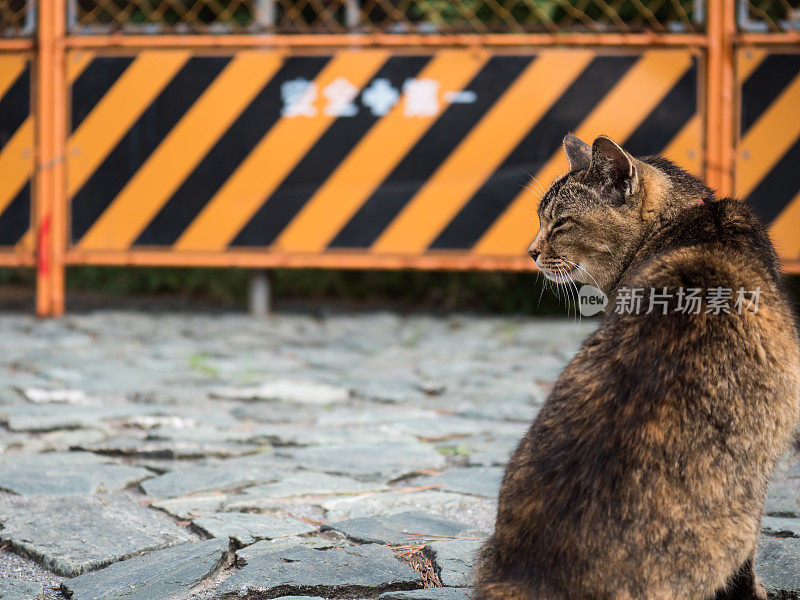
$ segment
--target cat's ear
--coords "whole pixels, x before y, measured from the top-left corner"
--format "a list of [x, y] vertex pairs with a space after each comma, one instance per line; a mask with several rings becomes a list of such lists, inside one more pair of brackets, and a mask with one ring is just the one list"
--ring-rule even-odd
[[633, 157], [608, 137], [600, 136], [593, 141], [591, 153], [591, 163], [584, 182], [599, 186], [603, 195], [611, 195], [619, 197], [623, 201], [636, 194], [639, 185], [637, 169]]
[[569, 163], [569, 168], [570, 172], [586, 169], [590, 166], [592, 149], [589, 145], [581, 140], [571, 133], [568, 133], [563, 140], [563, 148]]

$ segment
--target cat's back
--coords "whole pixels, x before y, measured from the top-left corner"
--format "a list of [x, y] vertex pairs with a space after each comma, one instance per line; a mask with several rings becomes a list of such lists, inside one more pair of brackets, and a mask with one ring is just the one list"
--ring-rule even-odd
[[[587, 352], [605, 356], [601, 362], [609, 368], [603, 375], [619, 398], [625, 396], [629, 413], [643, 416], [616, 440], [651, 470], [660, 451], [676, 460], [676, 472], [697, 494], [695, 501], [723, 506], [738, 498], [742, 510], [760, 515], [758, 483], [765, 485], [774, 463], [788, 443], [800, 412], [800, 348], [793, 310], [781, 283], [777, 258], [764, 227], [745, 203], [726, 199], [689, 209], [649, 242], [648, 258], [630, 270], [614, 296], [614, 305], [594, 339], [587, 344]], [[642, 289], [642, 303], [637, 312], [620, 296], [622, 291]], [[596, 405], [599, 412], [620, 419], [620, 407]]]
[[[680, 352], [682, 366], [701, 378], [717, 365], [736, 381], [742, 381], [748, 373], [774, 374], [788, 370], [796, 372], [800, 355], [795, 317], [781, 280], [777, 257], [764, 226], [747, 205], [737, 200], [725, 199], [705, 203], [683, 213], [649, 241], [645, 259], [631, 268], [614, 294], [614, 308], [603, 326], [615, 335], [624, 329], [636, 333], [639, 347], [648, 346], [656, 349], [655, 365], [668, 358], [678, 359], [670, 349]], [[642, 289], [642, 309], [638, 313], [618, 309], [625, 304], [619, 293], [633, 289]]]
[[766, 229], [746, 203], [731, 198], [704, 202], [691, 209], [682, 211], [648, 240], [641, 255], [647, 257], [632, 265], [622, 283], [647, 283], [649, 279], [665, 276], [682, 277], [679, 283], [710, 286], [720, 286], [727, 282], [721, 279], [738, 280], [743, 283], [755, 283], [762, 280], [781, 287], [778, 260]]

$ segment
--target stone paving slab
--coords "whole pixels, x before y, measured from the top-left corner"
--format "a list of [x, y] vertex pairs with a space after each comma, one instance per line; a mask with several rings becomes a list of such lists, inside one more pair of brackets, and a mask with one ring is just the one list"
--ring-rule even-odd
[[325, 472], [331, 474], [378, 479], [395, 479], [425, 470], [439, 469], [445, 466], [445, 458], [429, 445], [418, 443], [386, 442], [386, 443], [368, 443], [292, 449], [282, 449], [279, 454], [286, 455], [306, 469]]
[[25, 555], [34, 558], [46, 568], [59, 575], [74, 576], [135, 555], [196, 539], [186, 529], [176, 526], [167, 518], [126, 497], [41, 496], [29, 497], [0, 496], [0, 521], [4, 525], [0, 532], [0, 540]]
[[248, 545], [260, 540], [268, 540], [291, 535], [296, 535], [313, 532], [318, 527], [293, 519], [282, 520], [268, 515], [230, 512], [232, 513], [216, 513], [193, 520], [194, 525], [207, 534], [216, 538], [229, 538], [241, 546]]
[[222, 511], [227, 495], [217, 492], [210, 492], [210, 493], [190, 496], [156, 500], [150, 502], [150, 506], [160, 510], [172, 516], [185, 521], [198, 517], [206, 516], [212, 514]]
[[378, 600], [471, 600], [472, 596], [470, 594], [471, 590], [463, 588], [444, 587], [434, 588], [403, 591], [387, 592], [380, 595]]
[[800, 519], [794, 518], [777, 517], [763, 516], [761, 524], [761, 531], [771, 537], [784, 538], [791, 537], [796, 538], [800, 538]]
[[365, 483], [348, 477], [336, 476], [306, 471], [301, 471], [286, 476], [281, 480], [271, 484], [246, 488], [239, 494], [230, 496], [224, 503], [225, 510], [236, 511], [277, 510], [280, 506], [280, 501], [311, 496], [318, 497], [324, 497], [361, 494], [386, 490], [387, 486], [381, 483]]
[[329, 550], [333, 548], [344, 548], [352, 546], [344, 537], [324, 537], [320, 535], [311, 535], [309, 536], [290, 536], [268, 540], [263, 540], [236, 550], [236, 566], [243, 567], [255, 560], [259, 560], [268, 555], [275, 556], [286, 550], [302, 547], [317, 550]]
[[61, 587], [72, 600], [172, 600], [179, 596], [183, 596], [205, 579], [228, 563], [229, 547], [227, 540], [213, 539], [184, 544], [115, 563], [103, 569], [75, 577], [64, 582]]
[[72, 494], [89, 495], [103, 491], [108, 492], [120, 490], [154, 475], [147, 469], [116, 464], [109, 460], [90, 453], [48, 453], [28, 455], [0, 455], [0, 489], [24, 496], [52, 495], [68, 495]]
[[[220, 458], [236, 457], [257, 452], [264, 448], [263, 444], [208, 440], [185, 440], [161, 437], [156, 437], [143, 433], [139, 435], [111, 436], [98, 440], [83, 441], [72, 445], [73, 449], [85, 450], [102, 454], [117, 456], [166, 459], [185, 459], [213, 457]], [[164, 435], [160, 430], [159, 434]]]
[[42, 584], [22, 581], [18, 581], [6, 579], [0, 579], [0, 599], [5, 600], [44, 600], [44, 589]]
[[297, 547], [251, 559], [245, 567], [235, 573], [223, 583], [219, 590], [223, 598], [274, 598], [287, 595], [294, 595], [355, 598], [375, 595], [381, 592], [423, 587], [420, 575], [412, 568], [395, 558], [394, 553], [387, 547], [373, 544], [356, 547], [319, 550]]
[[453, 537], [462, 535], [467, 529], [464, 524], [421, 512], [406, 512], [388, 516], [353, 519], [336, 523], [323, 527], [323, 531], [329, 530], [338, 532], [355, 542], [399, 545], [411, 543], [423, 539], [442, 536]]
[[225, 491], [260, 484], [278, 481], [285, 477], [286, 472], [275, 468], [266, 457], [259, 454], [254, 457], [250, 456], [201, 465], [196, 465], [174, 470], [143, 482], [142, 487], [148, 495], [165, 498], [212, 491]]
[[394, 491], [389, 492], [323, 500], [319, 504], [324, 509], [329, 520], [334, 521], [381, 515], [387, 515], [411, 511], [426, 510], [441, 514], [448, 513], [458, 513], [467, 514], [472, 510], [484, 506], [482, 499], [468, 495], [434, 490], [430, 491], [408, 492], [399, 493]]
[[137, 415], [168, 414], [164, 407], [133, 404], [118, 406], [81, 406], [59, 405], [45, 406], [44, 405], [28, 405], [0, 407], [0, 421], [5, 422], [9, 430], [20, 432], [43, 432], [56, 430], [94, 428], [104, 430], [108, 430], [110, 426], [107, 421]]
[[759, 542], [757, 551], [756, 570], [770, 595], [786, 598], [800, 598], [800, 539], [795, 538], [779, 539], [762, 536]]
[[250, 400], [281, 401], [295, 403], [317, 405], [327, 405], [344, 402], [350, 397], [350, 392], [346, 387], [328, 385], [316, 382], [281, 379], [265, 382], [256, 387], [218, 389], [211, 392], [212, 397], [234, 400]]
[[285, 423], [271, 425], [265, 425], [252, 432], [250, 441], [269, 444], [276, 447], [288, 446], [292, 447], [301, 446], [330, 446], [345, 445], [355, 443], [373, 444], [384, 443], [388, 441], [411, 443], [417, 441], [414, 436], [398, 431], [391, 431], [383, 427], [378, 428], [362, 426], [358, 427], [323, 428]]
[[419, 479], [414, 482], [421, 486], [435, 485], [441, 486], [441, 490], [491, 498], [496, 498], [498, 494], [503, 475], [504, 469], [497, 467], [469, 467], [449, 470], [439, 475]]

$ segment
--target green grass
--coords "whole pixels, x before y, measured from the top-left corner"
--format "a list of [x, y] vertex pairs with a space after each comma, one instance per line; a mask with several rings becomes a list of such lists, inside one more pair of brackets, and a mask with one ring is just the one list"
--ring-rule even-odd
[[[276, 269], [271, 271], [272, 292], [275, 303], [307, 302], [318, 303], [329, 302], [349, 304], [367, 307], [385, 306], [401, 310], [434, 310], [563, 315], [565, 311], [552, 293], [541, 289], [541, 278], [531, 273], [440, 272], [420, 271], [356, 271], [309, 269]], [[139, 295], [197, 300], [229, 308], [246, 307], [250, 271], [242, 269], [212, 269], [80, 267], [69, 269], [67, 275], [68, 299], [70, 292], [89, 292], [107, 295], [112, 305], [115, 298]]]
[[[501, 314], [547, 315], [567, 315], [563, 299], [557, 299], [551, 289], [542, 290], [542, 278], [530, 273], [405, 271], [355, 271], [308, 269], [276, 269], [271, 271], [273, 298], [278, 307], [308, 303], [314, 305], [330, 303], [357, 308], [387, 308], [404, 311], [422, 310], [479, 312]], [[245, 309], [250, 271], [243, 269], [130, 268], [117, 267], [74, 267], [67, 270], [67, 300], [83, 295], [100, 296], [92, 304], [113, 307], [125, 299], [144, 296], [157, 299], [177, 299], [230, 309]], [[0, 292], [4, 287], [27, 288], [32, 293], [35, 282], [34, 274], [31, 270], [0, 268]], [[800, 277], [787, 277], [787, 286], [800, 313]], [[404, 343], [412, 347], [417, 342], [412, 331]]]

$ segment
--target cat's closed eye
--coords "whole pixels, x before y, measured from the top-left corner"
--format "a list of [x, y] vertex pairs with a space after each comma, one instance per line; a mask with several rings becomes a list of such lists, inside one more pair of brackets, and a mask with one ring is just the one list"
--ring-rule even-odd
[[571, 217], [561, 217], [555, 221], [553, 225], [550, 230], [551, 235], [558, 230], [564, 229], [568, 227], [576, 224], [576, 220]]

